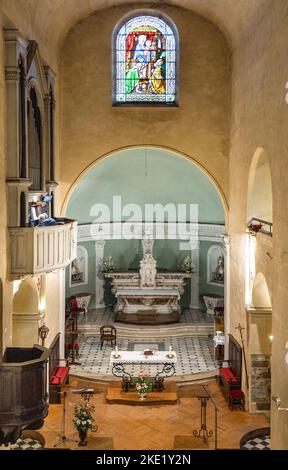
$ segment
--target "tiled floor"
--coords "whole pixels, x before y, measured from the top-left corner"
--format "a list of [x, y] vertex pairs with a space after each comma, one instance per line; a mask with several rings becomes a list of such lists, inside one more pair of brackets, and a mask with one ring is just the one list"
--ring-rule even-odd
[[271, 450], [270, 443], [270, 436], [266, 435], [267, 436], [256, 437], [247, 441], [244, 445], [241, 446], [241, 449], [246, 450]]
[[37, 440], [27, 437], [25, 438], [19, 438], [16, 442], [15, 444], [10, 445], [10, 450], [37, 450], [43, 448], [43, 445]]
[[[147, 339], [136, 338], [132, 339], [118, 338], [117, 345], [119, 350], [142, 350], [148, 348], [152, 348], [156, 350], [169, 350], [169, 345], [176, 351], [178, 363], [176, 366], [176, 375], [180, 376], [193, 374], [201, 372], [208, 372], [217, 369], [218, 364], [213, 358], [213, 340], [205, 336], [187, 336], [185, 337], [153, 338]], [[111, 348], [110, 343], [104, 343], [102, 351], [100, 348], [100, 340], [99, 335], [79, 335], [78, 341], [80, 345], [79, 356], [77, 360], [82, 364], [70, 367], [74, 373], [76, 369], [92, 373], [110, 375], [112, 374], [110, 362]], [[155, 376], [158, 371], [157, 366], [145, 366], [145, 372], [150, 376]], [[127, 371], [133, 374], [137, 373], [139, 366], [127, 366]]]

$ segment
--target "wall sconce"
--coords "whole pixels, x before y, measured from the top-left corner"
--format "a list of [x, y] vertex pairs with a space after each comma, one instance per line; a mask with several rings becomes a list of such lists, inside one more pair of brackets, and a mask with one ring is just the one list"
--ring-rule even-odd
[[40, 326], [38, 330], [39, 336], [41, 339], [43, 348], [45, 345], [45, 341], [48, 335], [49, 331], [50, 331], [48, 327], [43, 323], [42, 326]]
[[272, 396], [272, 400], [276, 403], [277, 410], [280, 411], [288, 411], [288, 408], [286, 407], [280, 407], [281, 401], [280, 397]]

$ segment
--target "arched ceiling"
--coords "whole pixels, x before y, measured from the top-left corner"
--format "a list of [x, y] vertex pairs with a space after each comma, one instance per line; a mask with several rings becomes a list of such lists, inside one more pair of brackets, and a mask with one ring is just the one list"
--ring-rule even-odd
[[[2, 10], [6, 17], [5, 26], [10, 22], [26, 36], [30, 39], [38, 41], [47, 59], [51, 58], [52, 53], [56, 56], [67, 33], [73, 25], [95, 11], [123, 4], [137, 4], [137, 8], [151, 5], [151, 0], [144, 0], [136, 2], [131, 0], [9, 0], [1, 0], [0, 12]], [[236, 45], [239, 39], [249, 28], [259, 13], [262, 6], [269, 7], [270, 0], [159, 0], [153, 1], [153, 6], [160, 9], [162, 4], [167, 4], [186, 8], [202, 15], [218, 25], [225, 35], [232, 47]]]

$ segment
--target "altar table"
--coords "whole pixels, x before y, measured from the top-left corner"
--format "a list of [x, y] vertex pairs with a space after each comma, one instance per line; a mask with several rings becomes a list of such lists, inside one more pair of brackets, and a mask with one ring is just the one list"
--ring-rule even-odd
[[175, 366], [177, 363], [176, 351], [156, 351], [151, 355], [146, 356], [143, 351], [111, 351], [110, 362], [112, 365], [112, 372], [114, 376], [122, 378], [122, 387], [124, 391], [129, 391], [129, 388], [133, 385], [135, 381], [129, 372], [125, 368], [126, 365], [163, 365], [162, 370], [155, 375], [154, 380], [154, 386], [155, 390], [160, 391], [164, 390], [164, 378], [170, 377], [175, 374]]

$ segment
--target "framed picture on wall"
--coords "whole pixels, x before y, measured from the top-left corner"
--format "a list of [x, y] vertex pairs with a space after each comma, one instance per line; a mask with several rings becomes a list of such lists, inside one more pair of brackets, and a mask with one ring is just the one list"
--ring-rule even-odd
[[70, 287], [74, 287], [82, 285], [88, 284], [88, 254], [86, 248], [81, 245], [77, 245], [77, 259], [73, 260], [70, 266]]

